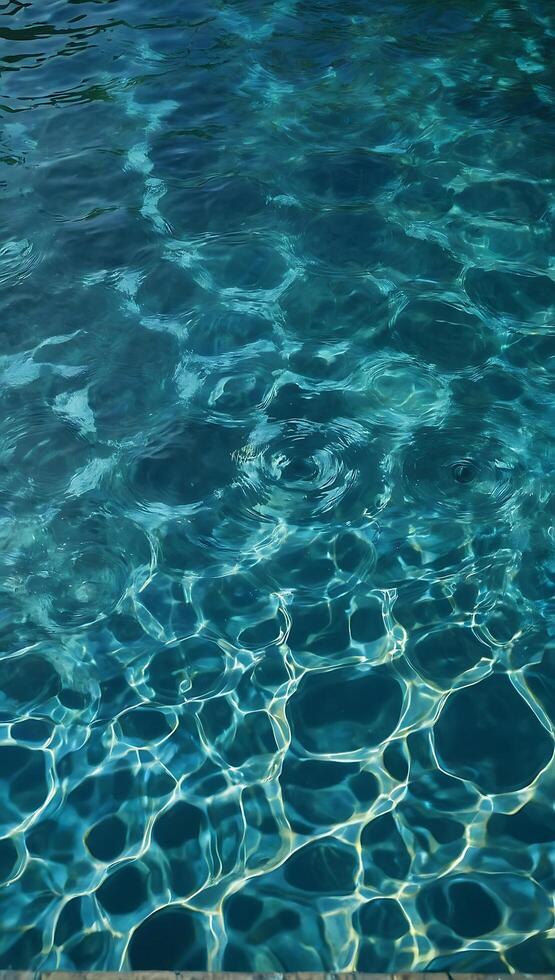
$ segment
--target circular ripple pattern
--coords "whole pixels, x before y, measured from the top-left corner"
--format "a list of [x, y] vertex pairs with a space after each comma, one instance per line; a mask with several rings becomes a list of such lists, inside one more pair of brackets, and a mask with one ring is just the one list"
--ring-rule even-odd
[[548, 0], [431, 2], [165, 0], [149, 7], [135, 0], [41, 3], [0, 2], [0, 194], [4, 218], [0, 258], [0, 969], [126, 970], [552, 972], [555, 870], [554, 767], [555, 463], [554, 16]]
[[512, 448], [509, 442], [510, 430], [506, 433], [506, 444], [493, 434], [470, 430], [463, 425], [463, 420], [448, 418], [442, 428], [421, 427], [407, 447], [403, 464], [403, 486], [406, 499], [413, 501], [423, 509], [431, 506], [435, 512], [444, 510], [462, 518], [467, 517], [475, 524], [489, 517], [510, 519], [510, 511], [518, 513], [519, 496], [526, 490], [525, 467], [520, 453]]

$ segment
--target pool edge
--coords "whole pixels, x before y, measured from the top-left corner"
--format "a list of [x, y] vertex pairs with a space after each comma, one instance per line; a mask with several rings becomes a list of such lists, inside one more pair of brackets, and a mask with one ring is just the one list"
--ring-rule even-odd
[[[129, 980], [421, 980], [432, 977], [436, 980], [496, 980], [509, 974], [483, 973], [432, 972], [424, 973], [401, 972], [389, 973], [337, 972], [262, 972], [248, 973], [244, 972], [174, 971], [46, 971], [0, 970], [0, 980], [87, 980], [92, 977], [96, 980], [116, 980], [116, 978], [129, 978]], [[515, 973], [510, 975], [517, 979], [532, 977], [536, 980], [555, 980], [555, 974], [541, 974]]]

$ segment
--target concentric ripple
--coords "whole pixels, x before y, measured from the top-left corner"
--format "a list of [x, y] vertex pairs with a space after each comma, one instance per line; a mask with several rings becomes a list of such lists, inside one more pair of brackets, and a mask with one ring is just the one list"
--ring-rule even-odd
[[251, 441], [238, 455], [238, 481], [250, 512], [268, 519], [285, 521], [289, 527], [308, 524], [314, 528], [335, 523], [358, 523], [376, 514], [385, 504], [385, 480], [381, 471], [382, 455], [379, 448], [363, 427], [343, 419], [337, 419], [332, 426], [293, 419], [285, 423], [265, 425], [251, 433]]
[[0, 249], [0, 968], [31, 970], [354, 971], [552, 972], [555, 886], [554, 727], [555, 504], [554, 9], [546, 0], [372, 3], [323, 0], [163, 0], [81, 0], [77, 3], [0, 2], [0, 191], [3, 219]]
[[494, 434], [465, 430], [459, 421], [448, 419], [442, 428], [421, 427], [415, 434], [412, 443], [407, 447], [403, 464], [403, 486], [405, 498], [418, 502], [423, 509], [430, 505], [435, 511], [444, 510], [471, 519], [475, 525], [489, 517], [497, 522], [517, 511], [519, 498], [530, 486], [525, 480], [525, 467], [522, 455]]

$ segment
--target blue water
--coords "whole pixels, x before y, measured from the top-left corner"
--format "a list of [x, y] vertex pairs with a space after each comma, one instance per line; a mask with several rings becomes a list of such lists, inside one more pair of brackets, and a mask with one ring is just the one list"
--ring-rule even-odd
[[555, 969], [555, 519], [554, 8], [550, 0], [157, 0], [3, 0], [0, 4], [0, 839], [0, 968], [118, 969], [551, 971]]

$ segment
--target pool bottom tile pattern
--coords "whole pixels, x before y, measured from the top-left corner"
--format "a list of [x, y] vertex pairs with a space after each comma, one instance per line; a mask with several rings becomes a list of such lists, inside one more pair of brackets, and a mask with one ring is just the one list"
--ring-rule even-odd
[[137, 0], [0, 0], [0, 967], [5, 970], [362, 971], [550, 972], [555, 966], [555, 797], [555, 521], [554, 10], [548, 0], [363, 2], [359, 0], [164, 0], [149, 6]]

